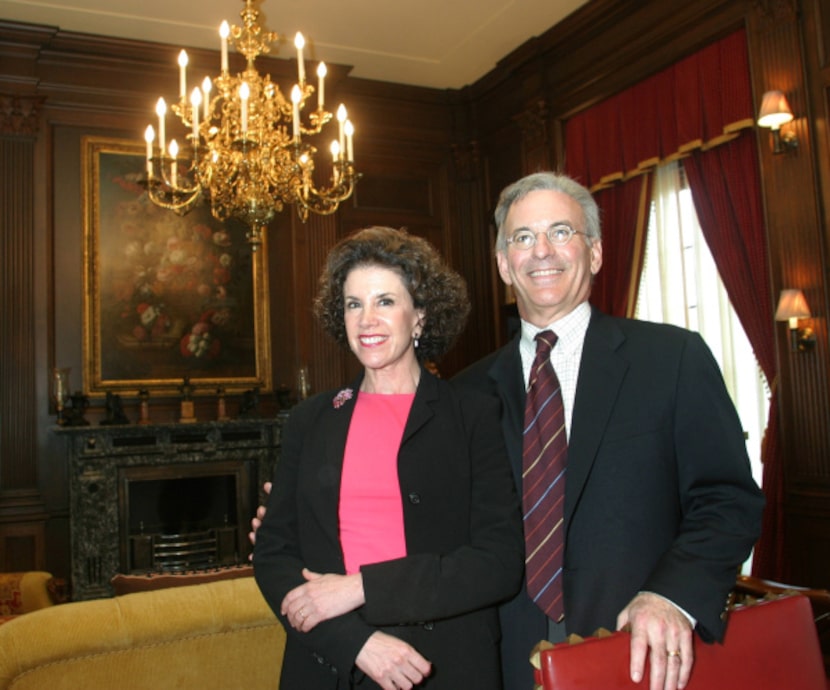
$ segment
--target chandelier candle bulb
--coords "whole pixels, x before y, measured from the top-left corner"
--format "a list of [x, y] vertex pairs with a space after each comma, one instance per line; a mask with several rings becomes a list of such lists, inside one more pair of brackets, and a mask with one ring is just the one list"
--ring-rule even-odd
[[165, 128], [166, 104], [164, 98], [159, 98], [155, 109], [159, 119], [159, 136], [160, 154], [163, 158], [165, 151]]
[[186, 69], [188, 62], [188, 57], [185, 50], [181, 50], [178, 57], [178, 63], [180, 68], [179, 73], [180, 100], [184, 102], [186, 98]]
[[333, 161], [333, 180], [336, 187], [340, 182], [340, 168], [338, 164], [341, 154], [339, 144], [337, 141], [333, 141], [331, 146], [331, 150]]
[[178, 145], [175, 139], [170, 141], [169, 150], [171, 160], [170, 185], [175, 188], [177, 185], [177, 167]]
[[204, 107], [204, 118], [206, 122], [209, 120], [210, 112], [210, 94], [212, 87], [212, 83], [210, 77], [205, 77], [202, 83], [202, 87]]
[[297, 50], [298, 62], [298, 74], [300, 86], [305, 83], [305, 71], [303, 53], [303, 49], [305, 44], [305, 40], [301, 32], [297, 32], [295, 39], [295, 46]]
[[324, 80], [327, 73], [327, 68], [324, 62], [320, 62], [317, 69], [318, 83], [318, 110], [322, 111], [324, 104]]
[[344, 127], [346, 139], [347, 154], [347, 161], [354, 162], [353, 141], [354, 127], [350, 120], [346, 120]]
[[151, 124], [145, 130], [145, 134], [144, 136], [146, 144], [146, 168], [148, 179], [152, 176], [152, 172], [153, 168], [152, 164], [153, 144], [155, 136], [155, 132]]
[[338, 108], [337, 113], [337, 118], [339, 125], [339, 151], [341, 155], [345, 155], [345, 140], [344, 125], [347, 118], [347, 112], [345, 106], [341, 103]]
[[335, 140], [333, 140], [330, 147], [331, 152], [333, 161], [333, 174], [336, 185], [339, 181], [339, 178], [337, 162], [338, 162], [340, 155], [340, 148], [339, 143]]
[[226, 73], [228, 70], [228, 37], [230, 33], [230, 29], [227, 21], [223, 21], [220, 26], [219, 32], [221, 41], [221, 69], [222, 73]]
[[250, 89], [247, 82], [243, 82], [239, 88], [239, 92], [241, 112], [241, 132], [246, 135], [248, 128], [248, 100], [250, 96]]

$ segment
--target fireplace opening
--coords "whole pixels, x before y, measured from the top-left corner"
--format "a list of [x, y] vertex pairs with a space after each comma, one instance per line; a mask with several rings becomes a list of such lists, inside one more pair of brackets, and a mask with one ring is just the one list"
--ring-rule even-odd
[[218, 463], [218, 467], [208, 468], [204, 466], [132, 467], [121, 471], [120, 493], [121, 515], [121, 556], [122, 572], [175, 572], [204, 569], [240, 563], [240, 546], [244, 547], [246, 497], [252, 483], [240, 463]]
[[226, 525], [236, 512], [235, 487], [235, 477], [231, 475], [196, 477], [130, 482], [130, 534], [150, 533], [177, 534], [202, 531], [220, 525]]

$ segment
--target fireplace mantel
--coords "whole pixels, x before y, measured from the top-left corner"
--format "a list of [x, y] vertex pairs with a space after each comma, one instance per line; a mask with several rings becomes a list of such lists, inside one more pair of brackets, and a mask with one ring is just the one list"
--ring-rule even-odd
[[145, 480], [159, 481], [198, 477], [230, 476], [235, 489], [231, 501], [235, 506], [235, 513], [226, 517], [227, 523], [223, 538], [234, 561], [246, 562], [251, 547], [246, 539], [250, 521], [261, 498], [260, 489], [264, 481], [269, 481], [278, 458], [281, 418], [198, 423], [68, 427], [58, 427], [57, 432], [66, 439], [70, 488], [71, 570], [73, 599], [82, 600], [112, 596], [111, 579], [118, 572], [136, 572], [135, 542], [129, 520], [130, 483]]

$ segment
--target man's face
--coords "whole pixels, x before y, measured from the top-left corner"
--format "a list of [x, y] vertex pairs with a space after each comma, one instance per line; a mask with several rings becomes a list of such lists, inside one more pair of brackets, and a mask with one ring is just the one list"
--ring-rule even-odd
[[575, 234], [566, 245], [551, 244], [544, 233], [551, 226], [561, 222], [569, 223], [576, 231], [585, 232], [585, 222], [581, 207], [574, 199], [564, 193], [547, 190], [537, 190], [530, 193], [511, 207], [505, 220], [505, 236], [509, 239], [517, 230], [526, 229], [538, 233], [535, 246], [523, 250], [509, 243], [506, 250], [496, 255], [499, 272], [504, 282], [513, 287], [520, 316], [525, 320], [541, 328], [566, 315], [589, 297], [593, 275], [599, 271], [602, 263], [602, 248], [600, 240], [587, 240], [584, 234]]

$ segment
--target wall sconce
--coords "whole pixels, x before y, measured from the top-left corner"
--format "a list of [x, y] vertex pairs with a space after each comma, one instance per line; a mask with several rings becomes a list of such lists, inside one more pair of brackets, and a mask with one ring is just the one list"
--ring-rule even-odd
[[788, 321], [790, 330], [792, 350], [804, 352], [812, 349], [815, 344], [815, 335], [811, 327], [799, 328], [798, 323], [799, 319], [808, 319], [812, 317], [802, 290], [794, 289], [782, 289], [775, 315], [775, 321]]
[[794, 117], [791, 109], [783, 92], [779, 90], [772, 90], [764, 93], [758, 117], [757, 124], [762, 127], [771, 128], [774, 154], [779, 154], [798, 146], [798, 140], [794, 132], [781, 133], [780, 129], [781, 125], [792, 121]]

